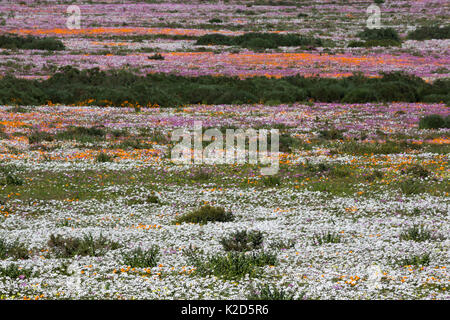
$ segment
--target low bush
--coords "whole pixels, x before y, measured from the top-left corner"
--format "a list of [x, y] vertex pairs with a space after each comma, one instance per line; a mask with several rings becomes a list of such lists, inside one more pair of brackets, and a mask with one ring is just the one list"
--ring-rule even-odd
[[3, 259], [11, 258], [15, 260], [20, 259], [28, 259], [29, 257], [29, 252], [26, 247], [17, 240], [11, 244], [7, 244], [5, 240], [4, 239], [0, 239], [0, 260], [5, 260]]
[[20, 169], [16, 165], [10, 164], [8, 165], [4, 165], [0, 166], [0, 185], [11, 185], [20, 186], [24, 184], [24, 179], [22, 178], [22, 174]]
[[28, 137], [29, 143], [31, 144], [40, 143], [43, 141], [53, 141], [54, 139], [54, 135], [44, 131], [33, 131]]
[[0, 48], [11, 49], [29, 49], [44, 50], [55, 51], [64, 50], [65, 48], [64, 44], [60, 40], [53, 38], [43, 38], [31, 36], [24, 37], [8, 34], [0, 35]]
[[329, 243], [340, 243], [341, 241], [341, 235], [337, 233], [328, 231], [328, 232], [317, 233], [313, 235], [313, 244], [316, 245], [321, 245]]
[[31, 269], [23, 268], [20, 267], [15, 264], [10, 264], [9, 266], [2, 268], [0, 268], [0, 277], [8, 277], [12, 279], [22, 278], [31, 278], [31, 277], [33, 273]]
[[420, 255], [416, 255], [406, 258], [399, 260], [398, 263], [402, 266], [417, 266], [415, 267], [424, 266], [428, 266], [430, 262], [430, 254], [428, 253], [427, 253]]
[[101, 235], [96, 239], [90, 234], [80, 238], [73, 238], [71, 237], [65, 238], [60, 235], [51, 235], [47, 243], [51, 252], [55, 253], [57, 256], [67, 258], [73, 257], [77, 255], [82, 256], [100, 256], [105, 254], [109, 250], [114, 250], [120, 247], [118, 243], [110, 241], [105, 238]]
[[237, 231], [227, 237], [222, 238], [220, 241], [225, 251], [248, 251], [262, 248], [263, 240], [263, 234], [259, 231], [251, 231], [243, 230], [241, 231]]
[[292, 293], [288, 293], [286, 290], [282, 289], [278, 289], [277, 287], [273, 286], [272, 287], [268, 284], [264, 284], [266, 285], [259, 285], [258, 287], [250, 289], [250, 291], [247, 295], [247, 299], [252, 300], [293, 300], [294, 298], [294, 294]]
[[436, 114], [433, 114], [422, 117], [419, 122], [419, 129], [435, 129], [446, 128], [450, 128], [450, 115], [445, 118], [440, 115]]
[[402, 41], [401, 40], [396, 30], [392, 28], [390, 28], [370, 29], [366, 28], [365, 30], [357, 34], [358, 37], [365, 40], [392, 40], [398, 42]]
[[205, 224], [209, 222], [228, 222], [233, 220], [234, 218], [231, 212], [227, 212], [224, 208], [220, 207], [213, 207], [209, 205], [206, 205], [196, 210], [181, 216], [174, 220], [175, 223], [192, 223]]
[[145, 251], [140, 247], [131, 251], [131, 252], [123, 254], [123, 260], [124, 264], [133, 268], [152, 268], [156, 266], [158, 261], [159, 253], [159, 249], [157, 246], [153, 246]]
[[432, 233], [426, 228], [422, 226], [417, 225], [413, 225], [415, 226], [409, 227], [403, 231], [402, 232], [399, 236], [400, 240], [409, 241], [422, 242], [430, 240], [434, 239], [433, 238]]
[[226, 280], [237, 280], [247, 275], [250, 277], [255, 277], [259, 275], [261, 271], [260, 268], [267, 265], [276, 265], [278, 262], [276, 255], [272, 253], [262, 252], [255, 252], [248, 254], [240, 252], [230, 252], [225, 255], [224, 254], [220, 254], [204, 257], [195, 252], [191, 251], [186, 253], [188, 257], [188, 263], [196, 267], [195, 273], [203, 276], [207, 276], [211, 275], [222, 278]]
[[418, 40], [441, 39], [450, 39], [450, 25], [449, 25], [441, 27], [439, 26], [426, 26], [420, 27], [415, 30], [408, 33], [407, 38], [413, 40]]

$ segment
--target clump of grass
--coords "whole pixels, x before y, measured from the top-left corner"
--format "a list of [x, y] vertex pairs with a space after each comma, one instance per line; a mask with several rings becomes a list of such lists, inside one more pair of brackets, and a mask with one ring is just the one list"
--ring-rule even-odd
[[313, 235], [313, 244], [316, 245], [321, 245], [329, 243], [340, 243], [342, 239], [341, 235], [335, 232], [327, 231], [328, 232], [317, 233]]
[[114, 250], [120, 247], [120, 246], [117, 242], [113, 242], [108, 240], [101, 235], [96, 239], [90, 234], [80, 238], [71, 238], [73, 237], [64, 238], [60, 235], [51, 235], [48, 243], [49, 249], [58, 256], [66, 258], [73, 257], [77, 255], [82, 256], [100, 256], [105, 254], [107, 250]]
[[228, 222], [233, 220], [234, 218], [231, 212], [227, 212], [224, 208], [220, 207], [213, 207], [209, 205], [206, 205], [196, 210], [181, 216], [175, 219], [174, 223], [192, 223], [205, 224], [209, 222]]
[[52, 141], [54, 140], [54, 136], [51, 134], [47, 132], [43, 131], [33, 131], [28, 137], [29, 143], [32, 144], [39, 143], [43, 141]]
[[281, 181], [280, 177], [272, 175], [269, 175], [262, 178], [262, 181], [265, 187], [273, 187], [281, 185]]
[[424, 185], [422, 182], [412, 178], [405, 180], [398, 183], [398, 185], [402, 193], [406, 195], [410, 195], [424, 193], [426, 190]]
[[410, 241], [422, 242], [426, 241], [431, 240], [434, 238], [431, 232], [423, 226], [418, 225], [414, 225], [411, 227], [409, 227], [402, 232], [399, 237], [401, 239], [399, 240]]
[[339, 130], [335, 128], [329, 128], [331, 129], [327, 129], [321, 130], [319, 132], [319, 137], [323, 139], [330, 140], [334, 140], [343, 139], [343, 134], [344, 130]]
[[24, 180], [21, 176], [21, 174], [20, 169], [15, 165], [11, 164], [3, 166], [0, 166], [0, 185], [11, 185], [20, 186], [24, 184]]
[[268, 284], [260, 285], [255, 288], [251, 288], [249, 293], [247, 295], [247, 299], [252, 300], [294, 300], [294, 294], [290, 293], [283, 289], [279, 289], [273, 285], [272, 287]]
[[20, 259], [28, 259], [29, 257], [29, 253], [26, 247], [17, 240], [11, 244], [7, 244], [5, 240], [4, 239], [0, 239], [0, 260], [3, 260], [11, 257], [15, 260]]
[[276, 255], [272, 253], [264, 252], [255, 252], [248, 254], [241, 252], [230, 252], [225, 255], [221, 254], [216, 254], [202, 258], [199, 253], [192, 250], [186, 252], [188, 259], [188, 263], [196, 267], [195, 273], [204, 276], [213, 275], [228, 280], [239, 279], [247, 275], [250, 277], [254, 277], [260, 275], [260, 267], [268, 265], [276, 265], [278, 262]]
[[425, 178], [429, 176], [430, 172], [429, 170], [418, 164], [416, 164], [409, 167], [405, 170], [406, 173], [416, 177]]
[[111, 162], [113, 161], [113, 157], [112, 156], [107, 154], [103, 152], [100, 152], [96, 157], [95, 161], [100, 163]]
[[2, 268], [0, 268], [0, 276], [3, 277], [8, 277], [12, 279], [16, 279], [20, 277], [29, 278], [32, 276], [32, 271], [31, 269], [23, 268], [20, 267], [15, 264], [10, 264], [9, 266]]
[[102, 128], [96, 127], [84, 127], [79, 126], [75, 127], [72, 127], [65, 130], [56, 134], [56, 138], [59, 140], [74, 140], [84, 142], [91, 142], [105, 137], [106, 133]]
[[200, 167], [191, 171], [190, 176], [189, 174], [190, 179], [194, 180], [195, 181], [207, 181], [211, 179], [213, 175], [212, 174], [212, 170]]
[[418, 28], [416, 30], [409, 32], [407, 37], [408, 39], [417, 40], [440, 39], [450, 39], [450, 25], [448, 25], [443, 27], [435, 26], [426, 26]]
[[398, 264], [399, 263], [402, 266], [428, 266], [430, 262], [430, 255], [429, 253], [425, 253], [425, 254], [418, 255], [414, 255], [410, 257], [399, 260]]
[[233, 233], [227, 237], [222, 238], [220, 241], [225, 251], [248, 251], [262, 248], [263, 240], [263, 236], [262, 232], [258, 231], [251, 231], [243, 230], [241, 231], [237, 231]]
[[44, 38], [32, 36], [23, 37], [9, 34], [0, 35], [0, 48], [13, 49], [29, 49], [44, 50], [55, 51], [64, 50], [65, 48], [64, 44], [60, 40], [52, 38]]
[[289, 249], [295, 247], [296, 242], [294, 239], [291, 239], [287, 240], [277, 240], [271, 243], [270, 246], [271, 248], [281, 250]]
[[148, 57], [148, 59], [155, 60], [163, 60], [165, 59], [164, 56], [163, 56], [159, 53], [157, 53], [153, 55]]
[[400, 37], [395, 29], [391, 28], [370, 29], [366, 28], [364, 31], [360, 32], [357, 36], [365, 40], [391, 40], [399, 42], [401, 41]]
[[158, 261], [159, 253], [159, 246], [152, 246], [150, 249], [144, 250], [140, 247], [128, 253], [123, 253], [123, 260], [125, 265], [135, 268], [152, 268], [156, 266]]
[[152, 193], [147, 196], [146, 201], [148, 203], [156, 204], [160, 203], [160, 199], [159, 198], [155, 193]]
[[436, 114], [433, 114], [425, 116], [419, 120], [419, 129], [435, 129], [446, 128], [450, 128], [450, 117], [445, 118], [440, 115]]

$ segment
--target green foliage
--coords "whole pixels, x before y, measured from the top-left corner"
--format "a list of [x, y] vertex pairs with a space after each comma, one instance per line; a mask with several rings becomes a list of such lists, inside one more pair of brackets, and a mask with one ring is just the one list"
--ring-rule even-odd
[[405, 180], [398, 183], [400, 189], [402, 193], [406, 195], [410, 195], [424, 193], [425, 191], [425, 187], [423, 183], [422, 182], [412, 178]]
[[100, 152], [96, 157], [96, 162], [103, 163], [107, 162], [111, 162], [113, 161], [113, 157], [112, 156], [107, 154], [103, 152]]
[[399, 260], [398, 264], [399, 263], [402, 266], [418, 266], [416, 267], [423, 266], [428, 266], [430, 262], [430, 254], [428, 253], [427, 253], [420, 255], [416, 255], [406, 258]]
[[29, 143], [31, 144], [40, 143], [43, 141], [53, 141], [54, 139], [54, 135], [44, 131], [33, 131], [28, 137]]
[[269, 176], [264, 176], [262, 179], [262, 181], [265, 187], [273, 187], [281, 185], [281, 181], [280, 177], [272, 175], [267, 175]]
[[316, 245], [322, 245], [328, 243], [340, 243], [341, 241], [341, 236], [340, 234], [333, 232], [329, 231], [327, 232], [317, 233], [313, 235], [313, 244]]
[[406, 229], [399, 236], [400, 240], [409, 241], [423, 242], [425, 241], [432, 240], [433, 238], [431, 231], [422, 226], [417, 225], [413, 225], [413, 226]]
[[401, 41], [399, 36], [396, 30], [392, 28], [390, 28], [370, 29], [366, 28], [364, 31], [360, 32], [357, 36], [365, 40], [391, 40], [399, 42]]
[[9, 34], [0, 35], [0, 48], [11, 49], [29, 49], [42, 50], [57, 51], [65, 49], [64, 45], [60, 40], [52, 38], [43, 38], [31, 36], [23, 37], [13, 35]]
[[96, 239], [90, 234], [80, 238], [71, 238], [73, 237], [64, 238], [60, 235], [51, 235], [48, 243], [49, 249], [58, 256], [66, 258], [73, 257], [77, 255], [82, 256], [100, 256], [105, 254], [107, 250], [114, 250], [120, 247], [118, 243], [110, 241], [105, 238], [101, 235]]
[[140, 247], [128, 253], [123, 253], [123, 260], [125, 265], [135, 268], [152, 268], [156, 266], [158, 261], [159, 253], [159, 247], [153, 245], [150, 249], [144, 250]]
[[231, 212], [227, 212], [224, 208], [218, 207], [213, 207], [209, 205], [206, 205], [196, 210], [181, 216], [175, 219], [174, 223], [192, 223], [205, 224], [209, 222], [228, 222], [233, 220], [234, 218]]
[[0, 277], [8, 277], [12, 279], [16, 279], [22, 276], [26, 278], [30, 278], [32, 275], [32, 271], [31, 269], [23, 268], [20, 267], [15, 264], [10, 264], [9, 266], [2, 268], [0, 268]]
[[419, 122], [419, 129], [435, 129], [446, 128], [450, 128], [450, 115], [445, 118], [440, 115], [436, 114], [433, 114], [422, 117]]
[[3, 260], [11, 257], [11, 258], [15, 260], [20, 259], [27, 259], [29, 258], [29, 254], [27, 248], [17, 240], [11, 244], [7, 244], [5, 240], [4, 239], [0, 239], [0, 260]]
[[241, 231], [237, 231], [227, 237], [222, 238], [220, 241], [225, 251], [248, 251], [262, 248], [263, 240], [263, 236], [262, 232], [258, 231], [251, 231], [243, 230]]
[[413, 31], [409, 32], [407, 38], [413, 40], [417, 40], [440, 39], [450, 39], [450, 25], [448, 25], [443, 27], [435, 26], [426, 26], [420, 27]]
[[16, 165], [10, 164], [6, 165], [0, 166], [0, 185], [11, 185], [20, 186], [24, 184], [24, 180], [21, 176], [22, 174], [20, 169]]
[[48, 79], [40, 80], [19, 79], [9, 75], [0, 79], [0, 104], [10, 104], [19, 99], [25, 105], [42, 105], [50, 101], [69, 105], [92, 99], [92, 105], [105, 105], [106, 100], [111, 106], [122, 106], [125, 101], [140, 105], [157, 104], [163, 107], [176, 107], [181, 105], [202, 103], [211, 104], [254, 103], [264, 103], [276, 100], [281, 103], [301, 102], [310, 99], [323, 102], [343, 102], [354, 103], [400, 101], [415, 102], [427, 100], [427, 102], [450, 102], [450, 80], [446, 79], [437, 80], [430, 84], [417, 77], [397, 72], [385, 74], [380, 78], [368, 78], [358, 75], [339, 79], [292, 76], [279, 79], [262, 77], [240, 79], [236, 77], [214, 76], [187, 77], [168, 74], [149, 74], [145, 76], [138, 76], [123, 70], [102, 71], [96, 68], [81, 71], [71, 67], [65, 67]]
[[323, 139], [330, 140], [334, 140], [343, 139], [343, 134], [344, 130], [339, 130], [335, 128], [329, 128], [331, 129], [327, 129], [321, 130], [319, 132], [319, 137]]
[[195, 273], [201, 276], [206, 276], [213, 275], [228, 280], [237, 280], [247, 275], [250, 277], [254, 277], [260, 275], [260, 267], [268, 265], [276, 265], [278, 262], [276, 255], [272, 253], [262, 252], [253, 252], [249, 254], [241, 252], [230, 252], [226, 254], [217, 254], [202, 258], [196, 251], [191, 250], [186, 252], [188, 259], [188, 263], [196, 267]]
[[260, 285], [256, 288], [252, 288], [247, 296], [247, 299], [252, 300], [292, 300], [294, 299], [294, 295], [293, 293], [289, 293], [283, 289], [279, 289], [276, 287], [272, 287], [268, 284], [264, 284], [266, 285]]
[[202, 36], [197, 40], [196, 45], [217, 45], [238, 46], [255, 50], [268, 48], [273, 49], [282, 46], [303, 46], [307, 45], [314, 46], [322, 46], [323, 44], [322, 40], [318, 38], [305, 37], [293, 34], [262, 33], [247, 33], [237, 36], [228, 36], [220, 34], [209, 34]]
[[76, 127], [71, 127], [67, 129], [56, 134], [56, 138], [59, 140], [76, 140], [82, 142], [89, 142], [103, 138], [107, 134], [103, 129], [96, 127], [82, 127], [78, 126]]
[[148, 57], [148, 59], [155, 60], [165, 60], [164, 56], [160, 55], [162, 54], [157, 53], [153, 55]]
[[401, 46], [401, 42], [391, 39], [380, 39], [376, 40], [358, 41], [350, 41], [348, 45], [348, 47], [363, 47], [367, 48], [376, 47], [384, 47]]

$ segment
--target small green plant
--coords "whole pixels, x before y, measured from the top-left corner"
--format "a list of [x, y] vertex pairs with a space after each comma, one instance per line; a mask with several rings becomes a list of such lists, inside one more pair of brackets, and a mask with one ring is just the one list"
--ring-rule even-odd
[[418, 164], [416, 164], [409, 167], [405, 170], [406, 173], [416, 177], [423, 178], [425, 178], [429, 176], [430, 175], [430, 171]]
[[103, 163], [107, 162], [111, 162], [113, 161], [113, 157], [112, 156], [107, 154], [103, 152], [101, 152], [97, 155], [96, 160], [96, 162]]
[[101, 138], [105, 137], [106, 133], [102, 128], [96, 127], [82, 127], [78, 126], [76, 127], [72, 127], [60, 132], [55, 135], [58, 140], [74, 140], [82, 142], [90, 142], [101, 139]]
[[153, 193], [149, 195], [148, 195], [146, 199], [146, 202], [149, 203], [156, 204], [160, 203], [159, 197], [154, 193]]
[[8, 277], [12, 279], [23, 278], [30, 278], [32, 275], [32, 271], [31, 269], [23, 268], [20, 267], [15, 264], [10, 264], [10, 265], [4, 268], [0, 268], [0, 276], [3, 277]]
[[196, 210], [181, 216], [175, 219], [174, 223], [192, 223], [205, 224], [209, 222], [228, 222], [233, 220], [234, 218], [231, 212], [227, 212], [224, 208], [220, 207], [213, 207], [209, 205], [206, 205]]
[[157, 53], [153, 55], [148, 57], [148, 59], [153, 60], [163, 60], [165, 59], [164, 56], [160, 55], [162, 54]]
[[62, 50], [66, 49], [64, 45], [60, 40], [52, 38], [45, 38], [35, 37], [30, 35], [26, 37], [22, 37], [10, 34], [0, 35], [0, 48], [13, 49], [30, 49], [56, 51]]
[[18, 239], [11, 244], [7, 244], [5, 240], [4, 239], [0, 239], [0, 260], [3, 260], [11, 257], [15, 260], [20, 259], [28, 259], [29, 257], [29, 253], [26, 247], [18, 241]]
[[275, 286], [271, 286], [268, 284], [260, 285], [255, 288], [251, 288], [249, 293], [247, 295], [247, 299], [252, 300], [294, 300], [294, 293], [289, 293], [283, 289], [279, 289]]
[[425, 116], [419, 120], [419, 129], [435, 129], [446, 128], [450, 128], [450, 118], [445, 118], [440, 115], [436, 114], [433, 114]]
[[399, 263], [402, 266], [428, 266], [430, 262], [430, 254], [428, 253], [427, 253], [420, 255], [416, 255], [406, 258], [399, 260], [398, 264]]
[[120, 247], [118, 243], [110, 241], [105, 238], [101, 235], [96, 239], [90, 234], [80, 238], [71, 238], [73, 237], [64, 238], [60, 235], [51, 235], [48, 243], [49, 249], [58, 256], [66, 258], [73, 257], [77, 255], [84, 256], [100, 256], [105, 254], [107, 250], [114, 250]]
[[392, 28], [390, 28], [370, 29], [366, 28], [365, 30], [359, 33], [358, 32], [358, 37], [365, 40], [391, 40], [395, 41], [400, 42], [401, 40], [396, 30]]
[[434, 239], [433, 238], [431, 231], [430, 231], [423, 226], [415, 225], [411, 226], [413, 227], [409, 227], [402, 232], [399, 237], [401, 239], [399, 240], [410, 241], [422, 242], [426, 241]]
[[225, 251], [248, 251], [262, 248], [263, 240], [263, 236], [262, 232], [258, 231], [251, 231], [243, 230], [241, 231], [237, 231], [233, 233], [227, 237], [222, 238], [220, 241]]
[[11, 185], [20, 186], [24, 184], [24, 179], [20, 176], [21, 172], [19, 168], [15, 165], [11, 164], [3, 166], [0, 166], [0, 185]]
[[327, 232], [317, 233], [313, 235], [313, 244], [316, 245], [321, 245], [329, 243], [340, 243], [342, 238], [340, 234], [334, 232], [328, 231]]
[[156, 266], [158, 261], [159, 253], [159, 246], [152, 246], [150, 249], [144, 250], [140, 247], [128, 253], [123, 253], [123, 260], [125, 265], [135, 268], [151, 268]]
[[335, 128], [329, 128], [331, 129], [320, 130], [319, 133], [319, 137], [323, 139], [330, 140], [334, 140], [343, 139], [343, 130], [339, 130]]
[[254, 277], [260, 274], [260, 267], [268, 265], [276, 265], [278, 262], [276, 255], [272, 253], [262, 252], [255, 252], [248, 254], [240, 252], [230, 252], [225, 255], [218, 254], [201, 258], [198, 252], [191, 250], [186, 252], [188, 259], [188, 263], [196, 267], [195, 273], [204, 276], [213, 275], [228, 280], [234, 280], [239, 279], [247, 275], [250, 277]]
[[443, 27], [437, 26], [428, 26], [420, 27], [415, 30], [410, 32], [407, 37], [408, 39], [417, 40], [440, 39], [450, 39], [450, 25], [448, 25]]
[[54, 136], [51, 134], [47, 132], [43, 131], [33, 131], [28, 137], [29, 143], [32, 144], [39, 143], [43, 141], [52, 141], [54, 140]]
[[265, 187], [273, 187], [281, 185], [281, 181], [280, 177], [272, 175], [269, 175], [262, 178], [262, 181]]
[[406, 195], [410, 195], [423, 193], [427, 190], [426, 189], [423, 182], [417, 180], [412, 178], [405, 180], [398, 183], [400, 189], [402, 193]]

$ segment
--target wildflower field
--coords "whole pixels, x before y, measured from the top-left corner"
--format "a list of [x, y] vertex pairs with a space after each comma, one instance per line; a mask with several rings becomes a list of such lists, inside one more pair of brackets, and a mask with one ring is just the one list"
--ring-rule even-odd
[[[0, 1], [0, 299], [278, 299], [449, 299], [450, 272], [449, 162], [450, 135], [450, 6], [448, 1], [237, 0], [85, 1], [24, 1]], [[223, 133], [230, 129], [277, 129], [279, 169], [274, 175], [262, 175], [260, 163], [181, 164], [173, 162], [174, 132], [181, 128], [192, 130], [197, 122]], [[367, 8], [373, 4], [381, 8], [381, 28], [367, 29]], [[69, 27], [69, 5], [78, 6], [80, 26]]]

